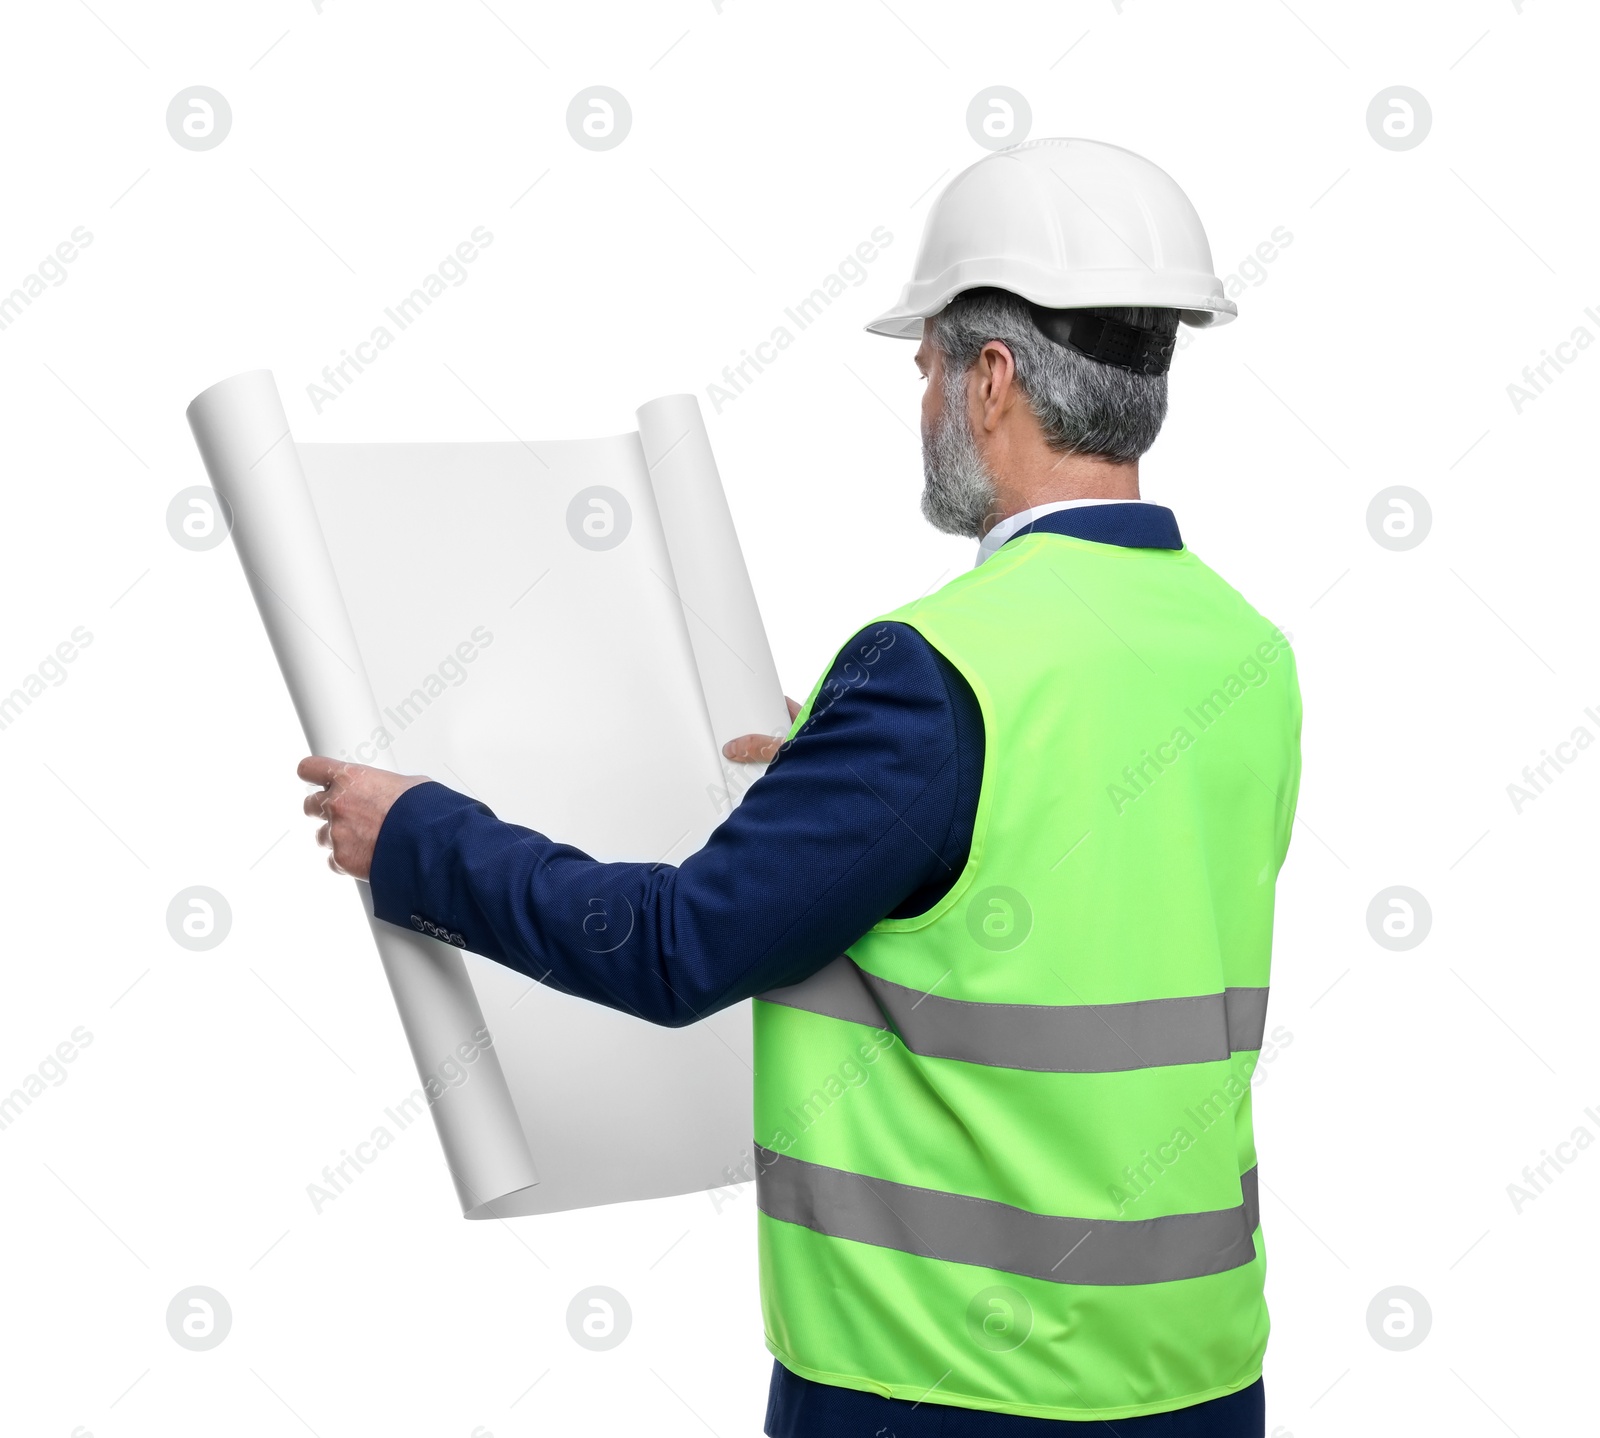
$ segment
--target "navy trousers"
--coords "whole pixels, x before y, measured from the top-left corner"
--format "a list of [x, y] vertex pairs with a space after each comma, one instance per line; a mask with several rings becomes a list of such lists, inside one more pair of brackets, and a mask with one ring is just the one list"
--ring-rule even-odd
[[1264, 1386], [1261, 1380], [1236, 1393], [1168, 1413], [1110, 1420], [1058, 1420], [991, 1413], [928, 1402], [914, 1403], [807, 1380], [775, 1363], [764, 1430], [772, 1438], [1265, 1438]]

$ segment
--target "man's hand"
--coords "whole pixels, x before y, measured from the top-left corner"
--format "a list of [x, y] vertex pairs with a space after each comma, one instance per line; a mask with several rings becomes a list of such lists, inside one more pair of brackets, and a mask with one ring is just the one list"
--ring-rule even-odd
[[324, 820], [315, 837], [320, 845], [330, 848], [329, 865], [335, 872], [368, 880], [376, 841], [381, 826], [395, 800], [407, 789], [429, 781], [423, 776], [403, 776], [372, 767], [312, 755], [301, 761], [296, 772], [301, 779], [322, 786], [321, 790], [306, 797], [303, 807], [306, 814]]
[[[780, 737], [758, 734], [750, 734], [731, 740], [723, 746], [723, 753], [728, 758], [740, 763], [766, 763], [775, 757], [784, 740]], [[801, 706], [791, 698], [784, 696], [791, 720], [798, 714]]]

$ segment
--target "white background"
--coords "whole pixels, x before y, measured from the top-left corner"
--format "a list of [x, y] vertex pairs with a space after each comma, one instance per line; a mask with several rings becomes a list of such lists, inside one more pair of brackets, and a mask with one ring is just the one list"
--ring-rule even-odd
[[[194, 393], [241, 368], [273, 368], [300, 440], [559, 438], [625, 431], [643, 399], [682, 389], [700, 394], [786, 685], [798, 696], [851, 628], [969, 564], [971, 547], [921, 523], [912, 345], [862, 333], [907, 277], [930, 193], [983, 152], [965, 127], [969, 101], [994, 84], [1028, 97], [1034, 135], [1092, 135], [1146, 153], [1180, 180], [1206, 220], [1220, 274], [1233, 272], [1281, 225], [1293, 238], [1239, 295], [1241, 319], [1179, 354], [1169, 426], [1145, 465], [1145, 495], [1176, 508], [1187, 542], [1295, 637], [1306, 704], [1301, 822], [1283, 875], [1271, 1021], [1293, 1034], [1255, 1094], [1270, 1264], [1269, 1432], [1547, 1434], [1593, 1428], [1587, 1384], [1600, 1152], [1587, 1148], [1518, 1212], [1506, 1187], [1580, 1125], [1600, 1137], [1589, 824], [1600, 754], [1588, 749], [1518, 814], [1505, 787], [1600, 707], [1594, 648], [1593, 350], [1517, 411], [1506, 387], [1581, 324], [1600, 337], [1593, 154], [1594, 11], [1569, 0], [1409, 4], [1069, 0], [1048, 5], [669, 3], [614, 6], [134, 3], [7, 8], [2, 294], [83, 225], [93, 241], [0, 335], [5, 491], [0, 692], [9, 692], [80, 624], [93, 641], [0, 736], [8, 942], [0, 1032], [0, 1095], [83, 1025], [93, 1040], [0, 1134], [5, 1247], [3, 1431], [36, 1435], [758, 1433], [765, 1389], [750, 1190], [508, 1224], [462, 1222], [430, 1126], [413, 1127], [319, 1214], [306, 1190], [416, 1079], [350, 884], [328, 875], [299, 810], [301, 737], [230, 545], [195, 554], [168, 536], [167, 504], [204, 477], [182, 415]], [[317, 413], [305, 388], [480, 224], [494, 244], [348, 391]], [[719, 413], [706, 388], [881, 224], [894, 242], [794, 345]], [[167, 902], [195, 883], [225, 893], [234, 917], [225, 943], [195, 954], [168, 937]], [[567, 1303], [596, 1283], [626, 1295], [633, 1327], [620, 1347], [594, 1354], [568, 1337]], [[622, 145], [597, 154], [569, 137], [567, 102], [596, 83], [626, 95], [634, 123]], [[221, 1346], [191, 1353], [167, 1334], [167, 1303], [195, 1283], [225, 1294], [234, 1318]], [[1367, 904], [1391, 884], [1425, 894], [1434, 916], [1424, 943], [1392, 953], [1368, 935]], [[168, 101], [193, 84], [220, 90], [233, 109], [226, 141], [194, 153], [168, 135]], [[1396, 553], [1368, 534], [1368, 503], [1394, 483], [1423, 492], [1433, 514], [1425, 542]], [[1394, 84], [1427, 96], [1433, 128], [1415, 149], [1385, 149], [1367, 131], [1368, 101]], [[1394, 1284], [1420, 1291], [1433, 1313], [1426, 1341], [1394, 1353], [1368, 1335], [1368, 1303]]]

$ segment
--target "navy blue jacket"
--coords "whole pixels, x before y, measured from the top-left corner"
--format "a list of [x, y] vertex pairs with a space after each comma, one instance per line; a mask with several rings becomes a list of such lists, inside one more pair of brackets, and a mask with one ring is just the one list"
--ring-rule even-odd
[[[441, 930], [466, 947], [562, 991], [665, 1025], [685, 1025], [747, 997], [808, 978], [885, 917], [923, 913], [949, 888], [966, 864], [985, 754], [983, 724], [976, 698], [959, 672], [908, 625], [884, 622], [860, 631], [840, 652], [805, 723], [702, 849], [679, 865], [601, 862], [535, 831], [501, 821], [485, 805], [435, 782], [415, 786], [397, 799], [378, 834], [370, 878], [376, 914], [392, 924]], [[928, 1403], [914, 1405], [806, 1380], [775, 1364], [767, 1431], [776, 1438], [891, 1432], [957, 1438], [1012, 1438], [1064, 1428], [1061, 1422], [981, 1413]], [[1129, 502], [1055, 511], [1019, 532], [1058, 532], [1101, 543], [1176, 549], [1182, 544], [1172, 512], [1159, 506]], [[1117, 1421], [1115, 1432], [1143, 1438], [1254, 1438], [1264, 1420], [1238, 1416], [1241, 1394], [1164, 1416]], [[595, 935], [595, 913], [634, 915], [629, 937], [617, 948], [612, 934]]]

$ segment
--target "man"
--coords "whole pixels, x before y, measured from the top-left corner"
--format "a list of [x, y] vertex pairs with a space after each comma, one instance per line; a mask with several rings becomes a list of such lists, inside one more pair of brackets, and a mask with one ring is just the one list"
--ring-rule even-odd
[[[958, 176], [934, 205], [903, 301], [869, 328], [919, 338], [926, 517], [942, 530], [981, 539], [976, 569], [853, 636], [798, 713], [786, 743], [752, 735], [727, 746], [731, 757], [774, 761], [702, 850], [679, 866], [599, 863], [434, 782], [313, 758], [300, 765], [335, 870], [370, 879], [377, 915], [404, 925], [416, 914], [464, 935], [468, 947], [562, 990], [675, 1026], [755, 995], [756, 1158], [765, 1336], [776, 1360], [765, 1430], [775, 1438], [1112, 1432], [1137, 1438], [1260, 1438], [1264, 1428], [1261, 1366], [1267, 1332], [1248, 1078], [1263, 1040], [1274, 895], [1298, 793], [1300, 705], [1288, 641], [1186, 548], [1171, 510], [1140, 500], [1137, 464], [1160, 430], [1177, 327], [1231, 316], [1197, 217], [1170, 177], [1131, 153], [1086, 141], [1041, 141], [989, 156]], [[585, 947], [582, 922], [598, 902], [639, 916], [628, 942], [602, 957]]]

